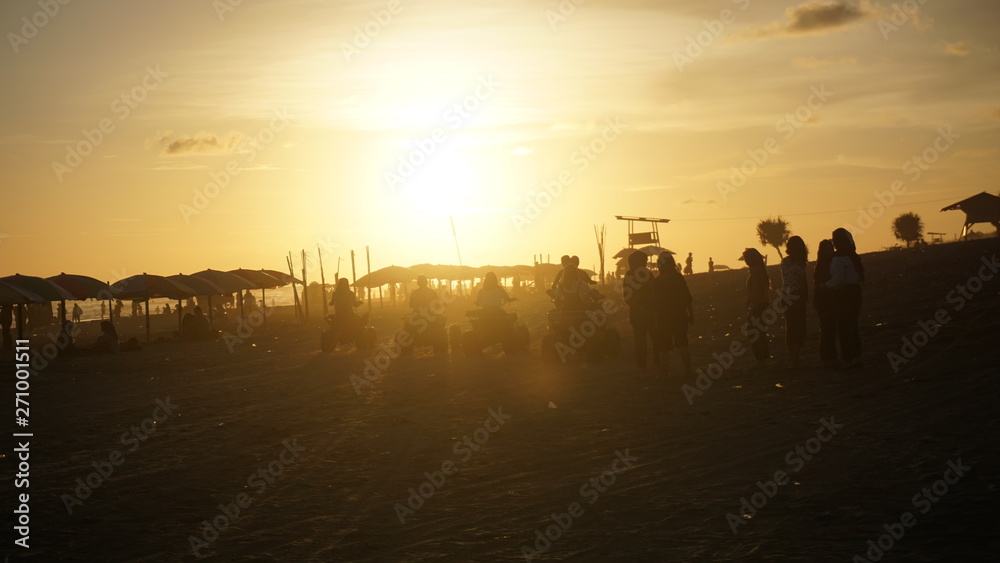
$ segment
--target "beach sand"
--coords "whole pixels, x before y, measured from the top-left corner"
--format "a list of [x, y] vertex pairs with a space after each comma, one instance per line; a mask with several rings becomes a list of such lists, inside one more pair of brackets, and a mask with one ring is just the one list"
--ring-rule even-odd
[[[549, 303], [540, 295], [527, 296], [511, 306], [529, 325], [533, 342], [528, 353], [508, 356], [492, 349], [482, 358], [434, 358], [425, 351], [391, 361], [386, 374], [357, 390], [369, 354], [343, 347], [329, 356], [319, 353], [318, 324], [297, 325], [283, 309], [232, 351], [222, 342], [152, 342], [139, 352], [100, 357], [59, 357], [30, 379], [30, 550], [7, 544], [3, 553], [43, 561], [505, 561], [524, 560], [525, 545], [543, 560], [616, 561], [852, 561], [909, 511], [916, 520], [884, 555], [884, 561], [992, 561], [999, 552], [997, 403], [1000, 398], [1000, 276], [983, 283], [959, 311], [947, 297], [956, 284], [967, 284], [999, 250], [994, 239], [864, 255], [868, 276], [861, 319], [866, 367], [851, 372], [821, 369], [817, 357], [818, 326], [812, 309], [803, 366], [789, 368], [779, 321], [771, 337], [772, 364], [759, 371], [747, 352], [689, 403], [681, 385], [696, 386], [696, 377], [682, 375], [676, 358], [668, 378], [635, 370], [625, 306], [610, 320], [623, 334], [622, 358], [594, 363], [572, 356], [565, 365], [542, 362], [538, 348]], [[697, 319], [690, 333], [694, 366], [703, 371], [741, 335], [745, 270], [688, 276]], [[887, 356], [943, 308], [952, 319], [894, 374]], [[400, 328], [401, 310], [374, 305], [373, 320], [383, 342]], [[780, 472], [789, 477], [747, 520], [741, 506]], [[969, 468], [933, 503], [922, 494], [958, 462]], [[14, 488], [12, 446], [5, 449], [4, 494], [9, 531]], [[126, 435], [153, 415], [162, 418], [142, 441]], [[449, 306], [449, 323], [464, 323], [464, 299]], [[14, 368], [6, 359], [0, 366], [8, 391], [13, 394]], [[240, 498], [246, 504], [235, 518], [216, 517]], [[407, 501], [422, 486], [430, 495], [414, 510]], [[548, 527], [555, 541], [538, 540]], [[204, 521], [225, 529], [205, 531]], [[443, 464], [456, 470], [438, 477]]]

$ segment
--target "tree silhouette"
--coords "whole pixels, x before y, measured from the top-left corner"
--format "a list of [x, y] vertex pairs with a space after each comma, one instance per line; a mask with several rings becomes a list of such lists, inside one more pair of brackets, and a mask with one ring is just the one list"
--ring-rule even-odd
[[790, 236], [789, 228], [789, 223], [779, 216], [776, 218], [769, 218], [760, 221], [757, 226], [757, 234], [761, 244], [765, 246], [769, 245], [775, 247], [779, 254], [779, 258], [783, 258], [781, 250], [781, 246], [785, 244]]
[[907, 247], [910, 247], [912, 243], [922, 239], [924, 226], [920, 217], [914, 213], [911, 212], [900, 215], [893, 220], [892, 229], [894, 235], [897, 239], [905, 242]]

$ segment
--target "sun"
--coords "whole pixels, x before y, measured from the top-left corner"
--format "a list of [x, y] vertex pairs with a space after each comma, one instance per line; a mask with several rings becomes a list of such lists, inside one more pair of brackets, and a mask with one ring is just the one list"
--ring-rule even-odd
[[427, 157], [426, 161], [415, 168], [412, 174], [399, 189], [404, 211], [408, 214], [416, 216], [437, 217], [449, 216], [461, 213], [469, 208], [477, 198], [477, 179], [473, 167], [458, 149], [443, 146]]

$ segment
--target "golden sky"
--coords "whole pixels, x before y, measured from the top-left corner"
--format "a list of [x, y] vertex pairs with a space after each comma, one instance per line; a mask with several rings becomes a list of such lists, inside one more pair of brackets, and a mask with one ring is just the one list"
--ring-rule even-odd
[[[323, 247], [327, 267], [370, 244], [374, 266], [458, 262], [448, 217], [453, 216], [465, 264], [531, 263], [533, 253], [578, 254], [584, 267], [596, 266], [593, 224], [607, 224], [610, 253], [624, 246], [626, 229], [615, 214], [672, 218], [660, 230], [663, 247], [696, 256], [696, 271], [709, 259], [735, 267], [742, 247], [756, 245], [757, 219], [781, 213], [812, 248], [838, 226], [851, 227], [863, 252], [893, 244], [891, 218], [910, 210], [923, 216], [927, 231], [960, 233], [963, 214], [938, 209], [981, 191], [997, 192], [1000, 118], [997, 30], [1000, 6], [987, 0], [885, 2], [729, 0], [676, 2], [627, 0], [499, 1], [210, 0], [177, 2], [41, 0], [0, 5], [4, 111], [0, 116], [0, 158], [4, 172], [0, 225], [0, 275], [79, 273], [112, 280], [144, 271], [167, 274], [213, 268], [284, 268], [286, 251]], [[858, 210], [871, 208], [879, 217], [866, 220]]]

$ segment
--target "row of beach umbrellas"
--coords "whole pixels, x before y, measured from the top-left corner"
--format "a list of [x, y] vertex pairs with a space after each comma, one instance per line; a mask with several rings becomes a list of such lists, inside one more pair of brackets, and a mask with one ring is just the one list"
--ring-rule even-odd
[[[390, 266], [377, 270], [357, 279], [355, 286], [366, 288], [373, 288], [391, 284], [404, 284], [414, 281], [418, 276], [422, 275], [430, 279], [453, 281], [461, 281], [472, 280], [485, 277], [487, 273], [492, 272], [496, 274], [498, 278], [511, 278], [517, 276], [529, 277], [539, 273], [548, 278], [554, 277], [562, 268], [561, 264], [542, 263], [531, 266], [525, 265], [503, 266], [488, 265], [479, 267], [448, 265], [420, 264], [408, 267]], [[596, 274], [590, 270], [583, 270], [592, 276]]]
[[142, 300], [146, 302], [146, 331], [149, 340], [149, 298], [183, 299], [207, 295], [211, 306], [211, 296], [260, 289], [264, 300], [264, 290], [302, 282], [290, 275], [276, 270], [257, 270], [241, 269], [226, 271], [208, 269], [189, 275], [180, 274], [169, 276], [162, 276], [144, 273], [122, 279], [110, 284], [88, 276], [64, 273], [47, 278], [17, 274], [0, 279], [0, 304], [18, 305], [18, 337], [23, 339], [23, 305], [33, 303], [64, 302], [68, 300], [103, 299], [123, 299]]

